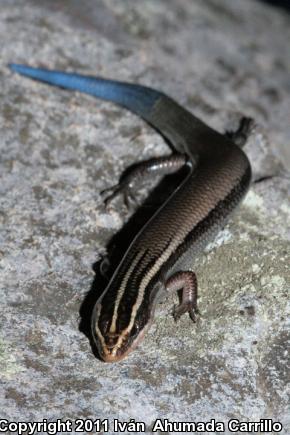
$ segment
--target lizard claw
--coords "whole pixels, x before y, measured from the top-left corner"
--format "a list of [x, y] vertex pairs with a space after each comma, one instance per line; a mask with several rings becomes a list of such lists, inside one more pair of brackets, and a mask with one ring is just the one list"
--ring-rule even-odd
[[104, 204], [106, 208], [107, 208], [110, 203], [120, 194], [122, 194], [123, 195], [124, 203], [127, 209], [130, 209], [132, 205], [136, 203], [134, 196], [131, 191], [130, 186], [131, 185], [125, 184], [118, 184], [111, 187], [105, 189], [100, 192], [100, 194], [104, 199]]
[[185, 303], [181, 303], [180, 305], [174, 307], [173, 312], [173, 316], [176, 323], [182, 315], [186, 313], [188, 313], [191, 319], [195, 324], [196, 322], [196, 315], [200, 314], [200, 313], [197, 307], [192, 304]]

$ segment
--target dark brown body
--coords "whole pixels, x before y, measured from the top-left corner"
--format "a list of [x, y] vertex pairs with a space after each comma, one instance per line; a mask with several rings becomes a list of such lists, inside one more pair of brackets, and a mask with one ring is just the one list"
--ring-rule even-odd
[[[227, 219], [246, 193], [251, 182], [251, 168], [247, 157], [233, 139], [238, 139], [238, 133], [226, 136], [216, 132], [170, 98], [158, 91], [143, 86], [99, 78], [29, 67], [24, 65], [10, 64], [11, 69], [26, 76], [54, 85], [87, 93], [96, 97], [115, 102], [141, 116], [167, 139], [178, 157], [155, 159], [140, 166], [141, 173], [149, 173], [159, 168], [162, 173], [170, 172], [185, 162], [188, 166], [188, 175], [174, 193], [147, 223], [133, 241], [104, 292], [95, 305], [92, 318], [92, 334], [101, 356], [105, 361], [117, 361], [123, 358], [133, 349], [143, 336], [152, 321], [157, 300], [167, 291], [183, 290], [182, 301], [175, 313], [176, 319], [186, 312], [195, 320], [197, 292], [197, 279], [192, 269], [194, 258], [225, 224]], [[136, 171], [113, 188], [112, 199], [118, 193], [127, 191]], [[239, 136], [246, 139], [245, 131], [240, 130]]]
[[[231, 140], [211, 129], [182, 108], [178, 114], [179, 106], [169, 98], [164, 97], [156, 105], [152, 112], [152, 122], [174, 144], [174, 148], [188, 156], [189, 173], [184, 181], [135, 238], [99, 302], [101, 309], [98, 314], [98, 322], [111, 346], [108, 353], [103, 355], [105, 360], [111, 360], [111, 350], [118, 344], [119, 333], [110, 335], [109, 330], [115, 307], [115, 302], [125, 276], [139, 253], [140, 257], [130, 272], [126, 287], [119, 301], [116, 328], [118, 332], [125, 330], [128, 326], [134, 310], [134, 325], [142, 325], [139, 330], [144, 330], [153, 318], [156, 302], [164, 293], [167, 281], [178, 272], [192, 270], [195, 257], [214, 237], [219, 230], [223, 228], [229, 216], [247, 192], [251, 179], [251, 170], [249, 162], [243, 151]], [[112, 361], [121, 359], [133, 345], [120, 346], [117, 353], [112, 357]], [[138, 335], [131, 343], [138, 341]], [[151, 121], [149, 115], [147, 121]]]

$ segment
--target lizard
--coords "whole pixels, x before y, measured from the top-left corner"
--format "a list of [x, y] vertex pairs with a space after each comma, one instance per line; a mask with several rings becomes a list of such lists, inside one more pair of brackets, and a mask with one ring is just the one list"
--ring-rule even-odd
[[195, 258], [225, 225], [229, 217], [244, 197], [251, 183], [251, 165], [242, 147], [246, 141], [253, 120], [244, 117], [237, 132], [220, 133], [205, 123], [164, 93], [146, 86], [73, 73], [32, 67], [19, 64], [10, 64], [11, 70], [28, 77], [52, 85], [85, 93], [101, 99], [111, 101], [140, 116], [169, 142], [173, 150], [172, 155], [157, 157], [141, 162], [130, 171], [113, 187], [107, 201], [114, 199], [117, 195], [122, 194], [128, 199], [136, 182], [142, 178], [155, 174], [171, 174], [185, 166], [187, 170], [183, 180], [136, 235], [108, 283], [104, 291], [96, 302], [92, 312], [91, 331], [101, 359], [106, 362], [114, 362], [122, 360], [133, 349], [138, 345], [153, 321], [156, 305], [169, 292], [180, 291], [181, 301], [174, 311], [175, 320], [187, 312], [194, 323], [197, 315], [197, 277], [192, 269]]

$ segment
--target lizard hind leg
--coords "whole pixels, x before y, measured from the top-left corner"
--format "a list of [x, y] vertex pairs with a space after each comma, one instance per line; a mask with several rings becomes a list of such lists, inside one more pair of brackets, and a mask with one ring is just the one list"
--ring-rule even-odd
[[255, 123], [253, 119], [249, 117], [242, 117], [240, 120], [239, 127], [234, 131], [227, 131], [225, 132], [225, 136], [232, 140], [235, 144], [241, 148], [245, 145], [248, 139], [255, 127]]

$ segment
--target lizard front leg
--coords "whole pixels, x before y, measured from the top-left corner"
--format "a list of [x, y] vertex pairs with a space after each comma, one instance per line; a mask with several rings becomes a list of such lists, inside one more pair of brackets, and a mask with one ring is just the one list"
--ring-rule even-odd
[[177, 291], [182, 290], [182, 295], [180, 304], [174, 308], [173, 316], [175, 321], [179, 319], [182, 315], [188, 312], [190, 317], [193, 322], [197, 321], [196, 320], [195, 314], [198, 314], [197, 303], [197, 281], [196, 274], [191, 271], [180, 271], [171, 276], [166, 282], [165, 285], [166, 290], [171, 291]]

